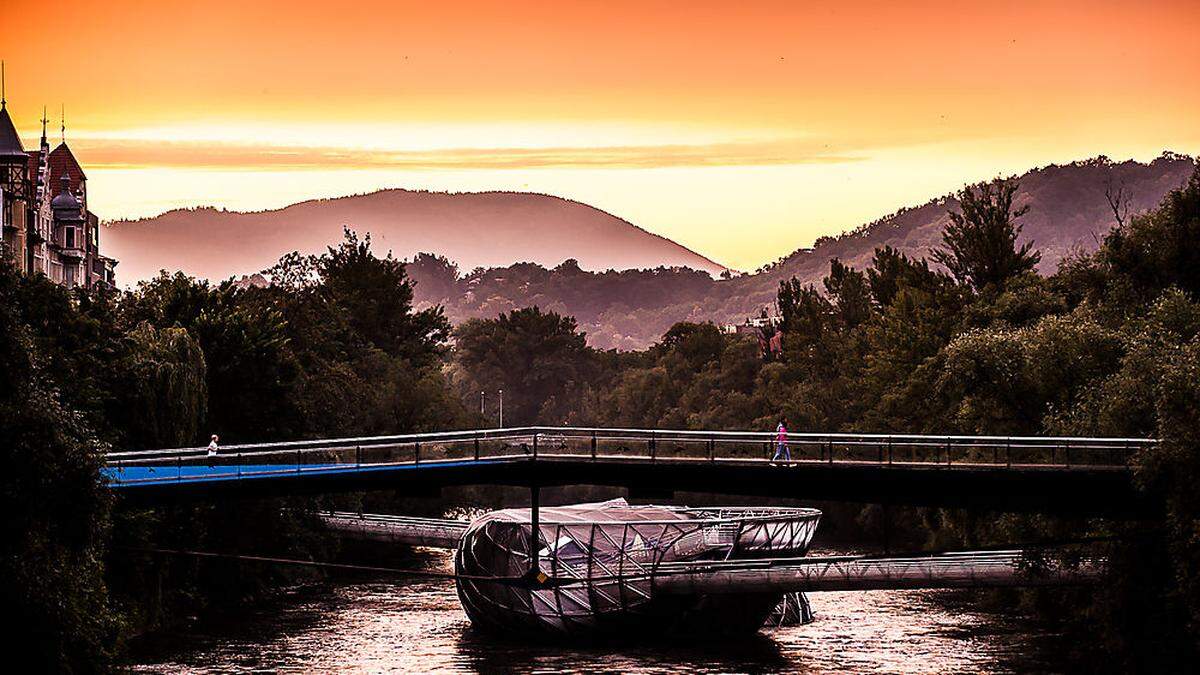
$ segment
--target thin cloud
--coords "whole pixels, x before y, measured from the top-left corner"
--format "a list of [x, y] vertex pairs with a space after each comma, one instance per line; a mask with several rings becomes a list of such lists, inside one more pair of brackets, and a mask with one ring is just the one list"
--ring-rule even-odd
[[855, 152], [832, 152], [827, 144], [808, 141], [738, 142], [707, 144], [633, 145], [590, 147], [502, 148], [463, 148], [423, 151], [354, 150], [331, 147], [291, 147], [110, 139], [79, 139], [71, 143], [91, 166], [113, 168], [135, 168], [290, 169], [296, 170], [341, 168], [354, 169], [404, 168], [417, 169], [525, 169], [548, 168], [656, 168], [771, 165], [855, 162], [867, 158]]

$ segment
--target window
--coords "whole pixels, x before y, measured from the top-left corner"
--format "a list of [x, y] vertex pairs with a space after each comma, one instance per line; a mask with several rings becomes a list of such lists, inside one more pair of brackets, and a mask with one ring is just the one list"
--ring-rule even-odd
[[75, 248], [75, 227], [65, 227], [65, 248]]

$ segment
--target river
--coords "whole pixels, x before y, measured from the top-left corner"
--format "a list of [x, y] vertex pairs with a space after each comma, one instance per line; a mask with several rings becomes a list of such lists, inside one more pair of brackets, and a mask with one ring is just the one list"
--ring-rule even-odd
[[[174, 632], [163, 633], [135, 645], [131, 670], [148, 673], [469, 671], [474, 672], [542, 672], [586, 670], [629, 673], [836, 672], [915, 673], [1043, 672], [1069, 669], [1054, 647], [1055, 637], [1035, 623], [1010, 615], [981, 611], [973, 606], [971, 594], [927, 591], [881, 591], [814, 594], [811, 601], [817, 620], [807, 625], [761, 631], [755, 638], [730, 644], [651, 644], [588, 646], [506, 642], [474, 632], [460, 606], [451, 581], [409, 578], [355, 578], [295, 589], [233, 617], [212, 617]], [[449, 569], [449, 553], [425, 552], [418, 561], [422, 568]]]

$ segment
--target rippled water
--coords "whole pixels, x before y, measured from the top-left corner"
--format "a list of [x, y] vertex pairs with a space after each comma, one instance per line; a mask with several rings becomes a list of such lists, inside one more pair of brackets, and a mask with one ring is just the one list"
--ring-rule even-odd
[[[419, 579], [339, 582], [298, 590], [230, 620], [211, 621], [184, 631], [162, 635], [135, 654], [135, 672], [364, 672], [454, 670], [488, 672], [518, 670], [523, 671], [596, 670], [642, 673], [691, 672], [872, 672], [887, 673], [1020, 672], [1062, 670], [1064, 665], [1053, 662], [1048, 636], [1018, 619], [972, 609], [969, 595], [947, 595], [926, 591], [882, 591], [814, 594], [811, 599], [817, 620], [809, 625], [762, 631], [756, 638], [725, 644], [653, 644], [586, 647], [499, 641], [472, 631], [450, 582]], [[437, 553], [427, 560], [432, 566], [445, 566], [447, 554]]]

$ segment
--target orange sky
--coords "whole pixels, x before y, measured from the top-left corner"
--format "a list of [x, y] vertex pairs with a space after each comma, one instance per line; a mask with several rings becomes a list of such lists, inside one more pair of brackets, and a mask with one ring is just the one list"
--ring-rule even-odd
[[733, 266], [750, 269], [832, 232], [981, 178], [1099, 154], [1147, 159], [1166, 149], [1200, 154], [1200, 2], [921, 2], [559, 2], [355, 3], [73, 1], [62, 5], [0, 0], [0, 56], [7, 60], [9, 108], [25, 137], [36, 137], [42, 104], [67, 107], [68, 138], [88, 169], [93, 207], [104, 218], [149, 214], [180, 205], [208, 204], [249, 210], [388, 186], [454, 190], [519, 189], [560, 194], [594, 204]]

